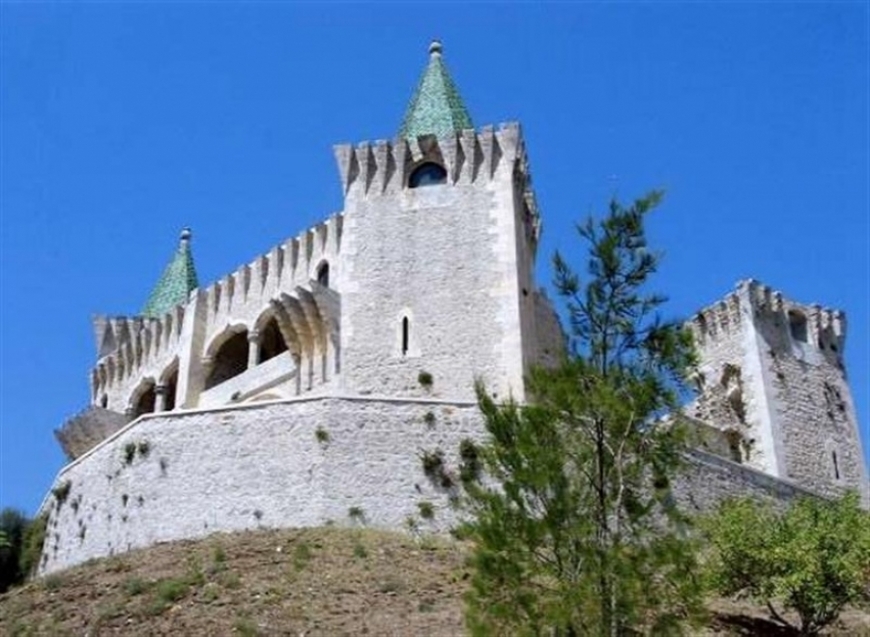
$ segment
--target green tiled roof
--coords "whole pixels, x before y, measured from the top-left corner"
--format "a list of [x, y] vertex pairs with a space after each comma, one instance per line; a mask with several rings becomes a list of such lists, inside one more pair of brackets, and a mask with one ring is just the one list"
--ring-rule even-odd
[[465, 129], [473, 128], [470, 116], [442, 59], [442, 48], [440, 42], [435, 41], [429, 46], [430, 57], [428, 65], [410, 102], [398, 136], [409, 139], [413, 139], [421, 135], [433, 134], [440, 137]]
[[177, 305], [187, 302], [190, 292], [198, 287], [198, 282], [190, 246], [191, 233], [189, 229], [184, 229], [181, 234], [179, 247], [152, 292], [142, 312], [143, 316], [156, 318], [161, 316]]

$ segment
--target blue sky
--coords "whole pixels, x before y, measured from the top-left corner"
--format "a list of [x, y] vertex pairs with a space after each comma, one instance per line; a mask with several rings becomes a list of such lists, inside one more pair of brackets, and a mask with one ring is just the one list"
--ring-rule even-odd
[[556, 247], [582, 263], [572, 224], [603, 208], [612, 194], [628, 200], [658, 186], [667, 189], [666, 203], [650, 220], [652, 243], [667, 254], [656, 285], [671, 297], [670, 312], [684, 316], [730, 292], [737, 280], [753, 276], [793, 299], [844, 309], [850, 319], [846, 361], [867, 452], [870, 417], [870, 246], [868, 5], [864, 3], [606, 4], [379, 4], [299, 5], [264, 3], [7, 3], [0, 5], [0, 410], [0, 504], [34, 512], [64, 459], [51, 432], [88, 402], [88, 372], [96, 357], [90, 322], [92, 313], [133, 314], [140, 310], [176, 245], [179, 229], [189, 224], [201, 283], [212, 281], [343, 207], [331, 145], [393, 137], [426, 60], [429, 40], [442, 38], [446, 61], [477, 126], [518, 119], [523, 125], [544, 225], [538, 280], [549, 284], [549, 257]]

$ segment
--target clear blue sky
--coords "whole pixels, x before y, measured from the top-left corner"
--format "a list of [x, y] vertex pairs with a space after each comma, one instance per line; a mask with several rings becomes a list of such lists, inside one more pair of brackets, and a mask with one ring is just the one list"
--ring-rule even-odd
[[630, 199], [656, 186], [667, 189], [666, 202], [650, 223], [653, 243], [667, 253], [657, 286], [671, 296], [671, 312], [686, 316], [730, 291], [738, 279], [753, 277], [784, 291], [790, 298], [845, 309], [851, 323], [845, 358], [868, 450], [870, 363], [870, 228], [868, 224], [868, 9], [866, 3], [604, 4], [428, 4], [130, 3], [7, 3], [0, 5], [0, 211], [2, 215], [0, 281], [0, 504], [33, 512], [64, 460], [51, 431], [88, 403], [88, 373], [96, 357], [89, 317], [94, 313], [132, 314], [140, 310], [174, 248], [181, 226], [194, 228], [193, 247], [201, 282], [207, 284], [343, 206], [331, 145], [393, 137], [427, 58], [426, 47], [434, 36], [444, 40], [445, 58], [477, 126], [511, 120], [522, 122], [545, 226], [538, 279], [549, 282], [548, 258], [556, 247], [578, 255], [572, 223], [604, 207], [611, 194]]

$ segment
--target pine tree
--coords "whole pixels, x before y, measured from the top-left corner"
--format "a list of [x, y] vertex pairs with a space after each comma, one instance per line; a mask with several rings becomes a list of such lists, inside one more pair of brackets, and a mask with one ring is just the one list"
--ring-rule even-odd
[[695, 580], [695, 549], [687, 533], [687, 522], [675, 506], [670, 488], [680, 464], [686, 438], [676, 419], [663, 417], [676, 412], [687, 374], [695, 360], [690, 337], [677, 321], [662, 321], [657, 313], [665, 298], [645, 290], [660, 257], [647, 249], [643, 219], [660, 202], [661, 193], [653, 192], [626, 208], [613, 200], [606, 218], [578, 226], [579, 234], [588, 245], [587, 279], [583, 282], [559, 253], [554, 258], [556, 285], [566, 305], [570, 339], [566, 359], [556, 369], [536, 369], [528, 380], [530, 404], [496, 404], [479, 383], [476, 391], [490, 439], [478, 451], [482, 469], [480, 479], [466, 481], [463, 503], [469, 519], [459, 531], [474, 542], [472, 587], [467, 599], [467, 620], [473, 634], [562, 635], [624, 635], [632, 630], [673, 635], [699, 606], [700, 588]]

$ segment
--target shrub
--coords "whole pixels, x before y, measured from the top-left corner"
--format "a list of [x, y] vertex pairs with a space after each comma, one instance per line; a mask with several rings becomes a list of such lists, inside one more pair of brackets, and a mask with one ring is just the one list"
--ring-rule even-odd
[[432, 503], [427, 501], [419, 501], [417, 505], [419, 512], [421, 518], [425, 520], [429, 520], [433, 519], [435, 514], [434, 507]]
[[150, 451], [150, 444], [145, 439], [137, 444], [137, 450], [139, 454], [142, 458], [146, 458]]
[[434, 426], [436, 422], [436, 415], [431, 411], [427, 411], [424, 415], [423, 419], [426, 425], [430, 427]]
[[348, 515], [350, 519], [357, 522], [364, 523], [365, 521], [365, 515], [364, 511], [361, 507], [355, 506], [351, 506], [348, 510]]
[[481, 468], [480, 451], [476, 443], [468, 437], [461, 441], [459, 452], [461, 460], [460, 467], [460, 479], [463, 484], [468, 484], [479, 480]]
[[433, 384], [434, 380], [432, 374], [426, 371], [420, 371], [418, 375], [418, 383], [423, 387], [427, 389], [431, 388]]
[[126, 465], [131, 465], [134, 461], [137, 448], [136, 442], [128, 442], [124, 447], [124, 461]]
[[296, 571], [301, 571], [305, 569], [312, 558], [312, 550], [307, 542], [302, 541], [294, 547], [293, 563]]
[[318, 426], [315, 431], [315, 436], [318, 443], [325, 444], [329, 443], [330, 439], [330, 435], [328, 431], [324, 428], [322, 426]]
[[174, 602], [184, 597], [188, 592], [189, 586], [186, 581], [179, 579], [166, 579], [158, 581], [156, 589], [158, 599], [163, 602]]
[[56, 501], [58, 509], [65, 503], [71, 490], [72, 485], [70, 481], [66, 480], [56, 487], [52, 489], [52, 493]]
[[[748, 596], [766, 605], [774, 621], [808, 635], [814, 635], [836, 620], [845, 605], [870, 600], [870, 514], [860, 508], [857, 495], [852, 493], [837, 501], [808, 498], [794, 502], [785, 513], [777, 513], [769, 504], [763, 505], [750, 499], [736, 499], [722, 503], [715, 514], [705, 519], [702, 525], [711, 544], [712, 556], [709, 566], [710, 581], [721, 594], [731, 596]], [[793, 626], [776, 608], [777, 603], [795, 612], [800, 620], [800, 626]]]
[[48, 521], [47, 515], [43, 514], [30, 522], [25, 529], [22, 542], [22, 550], [20, 560], [21, 573], [26, 577], [34, 573], [38, 565], [43, 551]]
[[135, 596], [144, 593], [148, 588], [148, 583], [140, 578], [134, 577], [127, 580], [124, 585], [124, 590], [128, 596]]
[[454, 485], [454, 478], [447, 470], [444, 461], [443, 453], [439, 448], [434, 451], [425, 451], [421, 457], [422, 468], [426, 476], [436, 485], [446, 489], [451, 489]]

